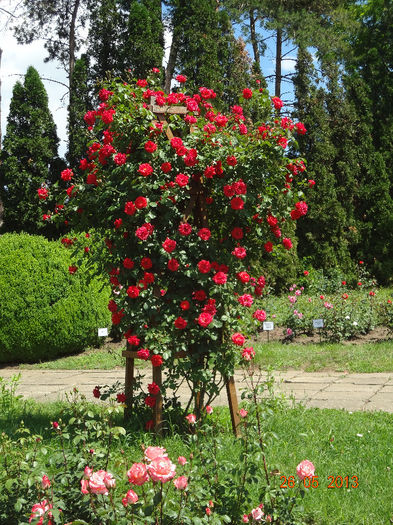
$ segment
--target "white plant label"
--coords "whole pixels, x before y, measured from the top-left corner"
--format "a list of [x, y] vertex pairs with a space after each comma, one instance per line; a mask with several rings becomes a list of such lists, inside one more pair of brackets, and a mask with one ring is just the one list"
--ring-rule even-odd
[[263, 322], [263, 330], [266, 331], [270, 331], [274, 329], [274, 323], [272, 322]]
[[314, 319], [313, 322], [313, 328], [322, 328], [324, 327], [324, 323], [323, 319]]
[[98, 337], [104, 337], [108, 336], [108, 328], [99, 328], [98, 331]]

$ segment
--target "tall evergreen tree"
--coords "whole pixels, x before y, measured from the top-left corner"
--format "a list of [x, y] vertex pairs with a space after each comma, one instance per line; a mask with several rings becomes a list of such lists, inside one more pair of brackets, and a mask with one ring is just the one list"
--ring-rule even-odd
[[1, 155], [0, 172], [0, 195], [4, 205], [4, 219], [3, 230], [8, 231], [36, 233], [43, 227], [42, 217], [39, 210], [37, 191], [43, 182], [49, 185], [58, 178], [59, 163], [57, 155], [59, 141], [56, 132], [56, 127], [48, 107], [48, 99], [46, 91], [37, 71], [33, 67], [29, 67], [25, 76], [23, 85], [19, 80], [14, 87]]

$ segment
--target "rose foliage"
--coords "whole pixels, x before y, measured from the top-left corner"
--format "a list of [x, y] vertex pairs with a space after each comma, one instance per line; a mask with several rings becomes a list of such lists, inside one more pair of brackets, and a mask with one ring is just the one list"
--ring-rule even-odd
[[[168, 387], [175, 389], [184, 378], [196, 388], [208, 391], [210, 400], [220, 389], [216, 371], [223, 377], [231, 375], [242, 354], [250, 357], [249, 344], [240, 346], [232, 341], [232, 334], [239, 332], [238, 319], [254, 312], [253, 301], [264, 292], [265, 277], [252, 274], [251, 263], [265, 254], [270, 258], [293, 247], [288, 235], [290, 224], [308, 212], [301, 190], [304, 162], [287, 158], [288, 144], [293, 144], [297, 128], [289, 118], [279, 118], [277, 102], [263, 90], [248, 90], [246, 96], [226, 114], [214, 109], [215, 92], [203, 87], [193, 96], [182, 93], [165, 94], [154, 87], [154, 79], [140, 79], [135, 83], [116, 80], [101, 90], [99, 107], [85, 116], [91, 138], [85, 158], [81, 160], [78, 170], [65, 169], [60, 177], [70, 184], [61, 203], [66, 206], [55, 214], [45, 213], [45, 220], [65, 220], [72, 228], [85, 232], [94, 228], [94, 236], [83, 240], [86, 256], [93, 261], [97, 259], [112, 285], [113, 295], [108, 307], [112, 313], [112, 322], [122, 330], [132, 349], [159, 365], [162, 360], [168, 374], [163, 390]], [[248, 104], [258, 105], [266, 120], [254, 123], [245, 117]], [[152, 111], [151, 96], [155, 96], [155, 105], [169, 108], [163, 123]], [[186, 107], [185, 115], [171, 114], [172, 108]], [[96, 247], [105, 240], [105, 251]], [[187, 357], [175, 358], [180, 350]]]

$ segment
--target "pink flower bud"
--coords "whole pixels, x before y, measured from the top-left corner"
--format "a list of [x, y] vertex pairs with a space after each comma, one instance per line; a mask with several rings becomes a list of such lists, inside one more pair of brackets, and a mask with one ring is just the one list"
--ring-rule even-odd
[[50, 479], [45, 475], [44, 474], [41, 481], [41, 485], [44, 490], [48, 489], [51, 485]]

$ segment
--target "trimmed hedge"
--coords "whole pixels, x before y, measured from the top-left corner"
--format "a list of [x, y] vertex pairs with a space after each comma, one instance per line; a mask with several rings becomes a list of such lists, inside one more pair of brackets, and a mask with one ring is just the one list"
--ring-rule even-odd
[[79, 270], [71, 276], [67, 268], [72, 264], [69, 252], [58, 241], [49, 241], [43, 237], [24, 234], [6, 234], [0, 237], [0, 362], [35, 362], [82, 350], [88, 346], [99, 344], [97, 328], [110, 326], [110, 314], [107, 308], [110, 290], [97, 279], [89, 279], [89, 272]]

